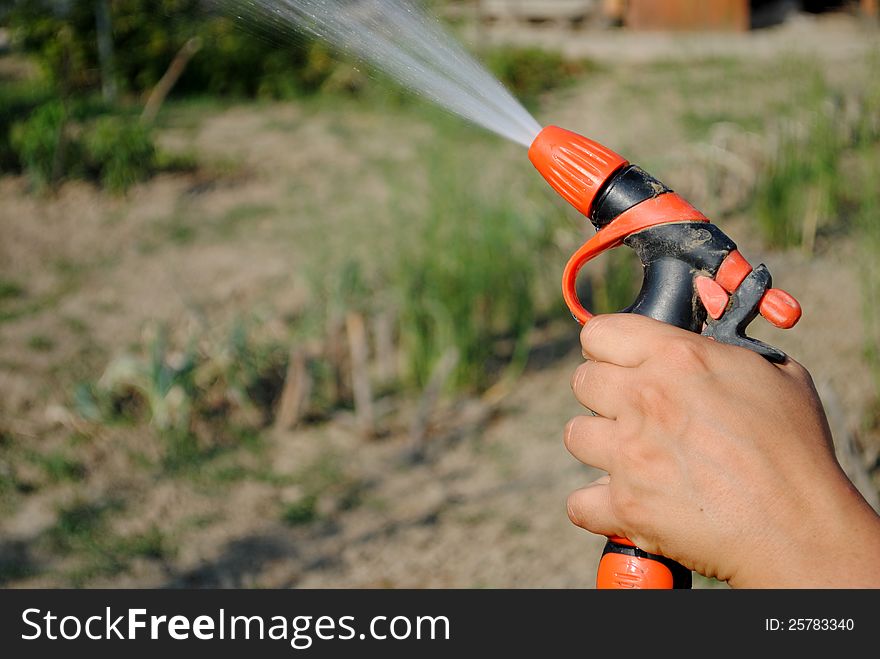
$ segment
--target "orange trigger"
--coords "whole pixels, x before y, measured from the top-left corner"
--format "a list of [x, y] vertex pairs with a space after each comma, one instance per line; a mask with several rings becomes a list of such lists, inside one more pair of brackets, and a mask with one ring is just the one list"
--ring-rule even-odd
[[729, 296], [722, 286], [712, 279], [705, 276], [697, 276], [696, 281], [697, 291], [701, 300], [709, 315], [712, 319], [717, 320], [723, 315], [727, 307], [729, 300]]

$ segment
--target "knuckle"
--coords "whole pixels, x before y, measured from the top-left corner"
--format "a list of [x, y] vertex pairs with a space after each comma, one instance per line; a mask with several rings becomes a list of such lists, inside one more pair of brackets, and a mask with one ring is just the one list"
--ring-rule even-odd
[[630, 473], [642, 473], [648, 465], [646, 465], [646, 452], [642, 446], [636, 441], [630, 441], [622, 444], [618, 447], [618, 462], [619, 468]]
[[633, 442], [638, 440], [644, 427], [641, 419], [637, 417], [635, 418], [626, 418], [618, 420], [615, 430], [615, 438], [614, 447], [619, 452], [625, 447], [630, 446]]
[[641, 506], [637, 497], [634, 496], [625, 490], [614, 491], [611, 500], [611, 505], [613, 513], [617, 519], [627, 527], [638, 526], [641, 516]]
[[667, 358], [680, 366], [690, 370], [707, 367], [708, 358], [708, 347], [704, 341], [700, 340], [696, 337], [682, 336], [670, 340], [666, 348], [665, 353]]
[[574, 372], [571, 379], [571, 388], [576, 393], [580, 393], [584, 391], [590, 378], [590, 374], [595, 363], [590, 360], [579, 366]]
[[570, 381], [570, 386], [573, 391], [577, 392], [580, 387], [583, 378], [582, 369], [584, 365], [581, 365], [576, 368], [572, 374]]
[[601, 337], [611, 316], [594, 316], [585, 324], [581, 330], [580, 337], [582, 347], [585, 352], [588, 352], [590, 344], [597, 340], [598, 337]]
[[740, 364], [751, 369], [767, 369], [772, 366], [768, 360], [756, 351], [749, 349], [745, 349], [735, 346], [731, 346], [732, 350], [731, 356]]
[[814, 387], [814, 382], [811, 374], [803, 365], [793, 359], [789, 359], [790, 366], [789, 367], [791, 375], [802, 384], [810, 387]]
[[668, 392], [666, 386], [656, 381], [649, 380], [642, 383], [635, 391], [638, 403], [642, 410], [653, 413], [664, 409], [668, 402]]

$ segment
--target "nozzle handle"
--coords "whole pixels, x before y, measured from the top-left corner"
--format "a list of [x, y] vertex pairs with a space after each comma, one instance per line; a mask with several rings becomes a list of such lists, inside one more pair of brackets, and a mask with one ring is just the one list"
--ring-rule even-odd
[[[675, 193], [666, 193], [643, 202], [618, 216], [615, 220], [600, 230], [573, 255], [566, 266], [563, 276], [563, 295], [568, 308], [579, 323], [586, 324], [594, 315], [583, 306], [578, 296], [576, 288], [577, 276], [586, 263], [605, 251], [621, 245], [626, 238], [643, 230], [657, 225], [685, 222], [709, 222], [708, 218]], [[597, 575], [597, 589], [658, 589], [691, 588], [691, 571], [667, 558], [645, 552], [624, 538], [610, 538], [606, 545]]]
[[594, 315], [585, 308], [578, 296], [576, 286], [578, 274], [587, 263], [603, 252], [618, 246], [629, 236], [650, 227], [666, 224], [686, 222], [709, 222], [708, 218], [675, 193], [668, 193], [643, 202], [618, 216], [614, 221], [599, 231], [589, 240], [571, 257], [564, 270], [562, 283], [564, 300], [575, 319], [582, 324], [586, 324]]
[[609, 538], [600, 561], [597, 576], [596, 589], [689, 589], [692, 585], [692, 574], [690, 570], [673, 561], [662, 556], [646, 553], [624, 538], [614, 537]]

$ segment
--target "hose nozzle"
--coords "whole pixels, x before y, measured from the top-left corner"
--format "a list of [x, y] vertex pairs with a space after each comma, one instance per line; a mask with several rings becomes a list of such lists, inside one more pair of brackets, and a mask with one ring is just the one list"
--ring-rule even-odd
[[595, 200], [602, 189], [604, 183], [616, 172], [628, 164], [624, 158], [601, 144], [570, 131], [554, 126], [548, 126], [541, 131], [529, 149], [529, 158], [538, 171], [560, 195], [580, 212], [589, 217]]

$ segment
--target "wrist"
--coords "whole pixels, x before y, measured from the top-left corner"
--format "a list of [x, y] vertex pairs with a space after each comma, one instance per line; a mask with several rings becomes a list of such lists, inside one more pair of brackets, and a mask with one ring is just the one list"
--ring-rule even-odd
[[815, 493], [805, 500], [799, 515], [789, 515], [787, 524], [772, 525], [766, 529], [758, 550], [751, 555], [748, 563], [730, 581], [731, 586], [739, 588], [880, 588], [880, 518], [843, 474], [832, 491], [823, 494]]

